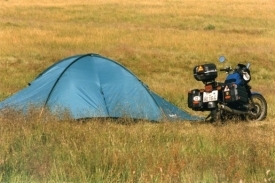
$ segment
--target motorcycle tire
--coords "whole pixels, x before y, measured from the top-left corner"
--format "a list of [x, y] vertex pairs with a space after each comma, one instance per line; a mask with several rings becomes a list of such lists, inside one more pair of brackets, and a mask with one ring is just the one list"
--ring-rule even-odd
[[[252, 101], [253, 99], [254, 106], [255, 107], [251, 110], [249, 116], [248, 114], [248, 119], [254, 121], [261, 121], [265, 119], [267, 115], [267, 103], [264, 97], [260, 94], [252, 94], [251, 99]], [[251, 105], [253, 105], [252, 102]]]

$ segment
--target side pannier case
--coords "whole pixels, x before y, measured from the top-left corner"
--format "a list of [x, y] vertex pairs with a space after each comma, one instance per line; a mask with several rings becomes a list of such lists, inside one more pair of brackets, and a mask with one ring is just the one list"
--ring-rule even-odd
[[248, 95], [245, 87], [240, 85], [233, 84], [229, 84], [225, 86], [224, 92], [224, 96], [225, 102], [229, 103], [233, 102], [242, 103], [247, 103], [248, 101]]
[[215, 80], [217, 76], [217, 69], [215, 64], [211, 63], [209, 64], [205, 64], [194, 67], [193, 71], [194, 77], [197, 81], [199, 81], [206, 82]]
[[188, 107], [192, 109], [193, 110], [198, 111], [202, 111], [203, 109], [203, 103], [202, 98], [203, 100], [203, 95], [200, 91], [199, 89], [194, 89], [188, 92]]

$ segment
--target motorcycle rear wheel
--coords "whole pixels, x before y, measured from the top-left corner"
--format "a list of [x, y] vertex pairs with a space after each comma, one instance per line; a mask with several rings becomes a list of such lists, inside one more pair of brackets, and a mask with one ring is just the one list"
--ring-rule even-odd
[[[251, 99], [252, 99], [254, 104], [254, 108], [252, 109], [251, 110], [248, 116], [248, 119], [254, 121], [261, 121], [265, 119], [267, 115], [267, 103], [265, 99], [262, 95], [258, 94], [252, 94]], [[253, 105], [251, 101], [250, 100], [250, 105]]]

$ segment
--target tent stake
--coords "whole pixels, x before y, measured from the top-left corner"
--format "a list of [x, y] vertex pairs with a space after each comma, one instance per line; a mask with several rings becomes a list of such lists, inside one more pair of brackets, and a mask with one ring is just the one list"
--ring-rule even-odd
[[43, 113], [44, 109], [44, 106], [41, 110], [39, 117], [39, 119], [40, 119]]

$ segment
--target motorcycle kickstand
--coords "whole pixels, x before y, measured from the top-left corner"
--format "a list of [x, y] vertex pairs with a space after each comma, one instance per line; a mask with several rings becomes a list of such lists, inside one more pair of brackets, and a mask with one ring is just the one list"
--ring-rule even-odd
[[[210, 111], [210, 112], [206, 118], [205, 119], [206, 122], [211, 122], [211, 123], [219, 121], [219, 117], [218, 119], [214, 119], [218, 117], [216, 115], [219, 115], [220, 108], [219, 110], [218, 108], [214, 110], [216, 110], [216, 114], [214, 117], [213, 115], [213, 111]], [[210, 118], [210, 120], [206, 120], [209, 118]]]
[[209, 113], [207, 117], [206, 117], [204, 121], [207, 122], [207, 119], [211, 117], [211, 113]]

